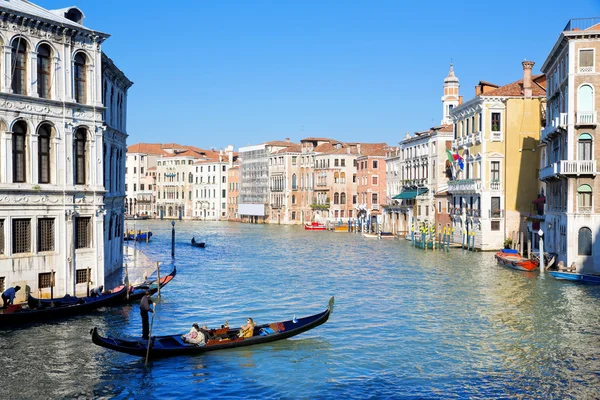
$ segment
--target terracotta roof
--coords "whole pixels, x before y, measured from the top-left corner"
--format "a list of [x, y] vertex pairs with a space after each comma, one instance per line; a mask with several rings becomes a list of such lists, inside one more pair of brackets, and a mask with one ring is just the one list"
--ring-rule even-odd
[[128, 146], [127, 151], [129, 153], [137, 153], [148, 154], [161, 155], [168, 154], [162, 149], [162, 145], [158, 143], [157, 144], [143, 143], [139, 143]]
[[290, 152], [301, 153], [302, 151], [302, 145], [298, 144], [292, 144], [283, 149], [282, 149], [272, 153], [275, 154], [281, 154]]
[[585, 29], [586, 31], [591, 30], [600, 30], [600, 23]]
[[157, 170], [157, 167], [156, 166], [152, 166], [152, 167], [147, 168], [147, 171], [152, 171]]
[[[523, 79], [514, 82], [489, 91], [481, 96], [489, 97], [491, 96], [496, 97], [504, 97], [509, 96], [518, 97], [523, 96]], [[545, 96], [546, 92], [544, 88], [539, 85], [536, 81], [542, 76], [540, 75], [536, 75], [532, 77], [533, 82], [532, 89], [532, 96], [536, 97], [539, 96]]]
[[286, 147], [294, 144], [293, 142], [287, 141], [271, 141], [263, 143], [266, 145], [275, 146], [282, 146]]
[[334, 149], [333, 145], [330, 143], [324, 143], [315, 147], [313, 150], [315, 152], [323, 153], [328, 152]]

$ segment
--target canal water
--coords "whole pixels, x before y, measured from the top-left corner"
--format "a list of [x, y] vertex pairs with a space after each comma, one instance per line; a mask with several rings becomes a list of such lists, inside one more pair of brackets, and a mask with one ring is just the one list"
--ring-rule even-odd
[[[95, 325], [104, 333], [119, 336], [140, 336], [141, 326], [138, 305], [106, 309], [87, 316], [22, 329], [0, 331], [0, 397], [5, 398], [284, 398], [600, 398], [600, 288], [555, 281], [548, 275], [512, 271], [496, 265], [491, 253], [425, 251], [412, 248], [409, 241], [367, 239], [355, 234], [305, 231], [300, 227], [176, 221], [176, 279], [165, 288], [158, 304], [152, 332], [157, 335], [188, 331], [193, 322], [215, 326], [228, 321], [233, 326], [240, 326], [251, 316], [258, 324], [308, 315], [324, 310], [330, 297], [335, 295], [335, 309], [328, 323], [292, 339], [259, 346], [153, 361], [146, 367], [141, 359], [99, 348], [91, 343], [89, 332]], [[154, 233], [151, 243], [138, 245], [150, 259], [162, 261], [163, 274], [171, 270], [171, 222], [154, 221], [147, 224]], [[208, 244], [205, 250], [189, 246], [191, 236]]]

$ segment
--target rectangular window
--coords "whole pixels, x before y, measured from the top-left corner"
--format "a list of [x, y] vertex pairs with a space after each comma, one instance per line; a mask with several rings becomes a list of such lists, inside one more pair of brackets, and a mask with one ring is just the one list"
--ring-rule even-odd
[[427, 204], [425, 207], [425, 216], [429, 216], [429, 207]]
[[372, 176], [372, 185], [378, 185], [378, 177], [376, 176]]
[[144, 167], [141, 167], [140, 170], [140, 174], [142, 174], [143, 176], [144, 172]]
[[5, 290], [5, 277], [0, 277], [0, 292], [4, 292]]
[[4, 247], [5, 242], [4, 237], [4, 220], [0, 220], [0, 254], [4, 254], [4, 250], [5, 246]]
[[421, 205], [418, 206], [418, 211], [417, 215], [421, 215]]
[[134, 183], [133, 186], [133, 190], [134, 192], [137, 191], [137, 184]]
[[137, 170], [137, 167], [134, 167], [133, 169], [133, 173], [136, 174]]
[[38, 276], [38, 289], [54, 287], [55, 285], [54, 283], [55, 273], [49, 272], [45, 273], [40, 273]]
[[339, 166], [339, 159], [335, 159], [334, 162], [334, 166], [337, 167]]
[[341, 159], [341, 166], [344, 167], [346, 166], [346, 161], [345, 159]]
[[372, 204], [374, 205], [378, 204], [378, 194], [376, 193], [372, 193]]
[[438, 203], [438, 213], [442, 213], [442, 204], [440, 200]]
[[580, 49], [579, 52], [579, 72], [581, 73], [590, 72], [594, 72], [594, 49]]
[[500, 161], [492, 161], [491, 164], [491, 180], [494, 181], [499, 182], [500, 180]]
[[224, 188], [222, 191], [222, 198], [226, 198], [226, 191]]
[[145, 190], [145, 184], [140, 184], [140, 190], [143, 191]]
[[491, 221], [491, 231], [500, 231], [500, 221], [496, 221]]
[[292, 156], [292, 165], [296, 165], [297, 161], [297, 156]]
[[[91, 270], [90, 270], [86, 268], [84, 269], [77, 269], [76, 272], [76, 284], [88, 283], [88, 278], [89, 276], [89, 280], [91, 280]], [[89, 275], [88, 275], [88, 271], [89, 271]]]
[[91, 217], [76, 217], [76, 230], [75, 234], [76, 244], [76, 249], [91, 248]]
[[353, 195], [352, 198], [352, 204], [357, 204], [357, 197], [358, 197], [357, 195]]
[[500, 218], [501, 216], [501, 201], [500, 197], [492, 197], [491, 200], [491, 217], [494, 218]]
[[31, 219], [12, 219], [13, 244], [12, 248], [14, 254], [27, 253], [31, 253]]
[[501, 113], [497, 112], [492, 112], [491, 115], [491, 131], [496, 132], [497, 132], [501, 131]]
[[38, 252], [47, 252], [55, 250], [55, 222], [54, 218], [40, 218], [38, 221]]

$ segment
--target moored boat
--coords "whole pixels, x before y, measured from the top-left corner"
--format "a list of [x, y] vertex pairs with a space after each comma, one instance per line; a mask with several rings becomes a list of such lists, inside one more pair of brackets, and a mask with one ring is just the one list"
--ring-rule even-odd
[[[279, 322], [254, 326], [254, 336], [246, 338], [238, 338], [239, 329], [231, 329], [227, 328], [207, 330], [208, 339], [204, 345], [191, 344], [184, 342], [180, 334], [161, 336], [153, 336], [150, 344], [149, 357], [153, 358], [183, 355], [198, 354], [213, 351], [271, 342], [292, 337], [314, 328], [326, 322], [333, 310], [334, 298], [332, 297], [326, 310], [315, 315]], [[101, 336], [96, 327], [91, 330], [93, 343], [106, 348], [136, 356], [145, 357], [148, 351], [148, 341], [141, 339], [121, 339]]]
[[131, 240], [140, 241], [144, 241], [149, 240], [152, 236], [153, 235], [151, 231], [137, 231], [137, 234], [135, 231], [131, 230], [124, 235], [124, 240], [127, 241], [133, 241]]
[[205, 246], [205, 242], [199, 242], [195, 241], [195, 237], [194, 236], [191, 240], [191, 245], [194, 247], [204, 248]]
[[502, 249], [495, 254], [495, 257], [498, 263], [509, 268], [522, 271], [531, 271], [536, 270], [539, 266], [539, 261], [525, 258], [521, 256], [517, 250], [509, 249]]
[[592, 284], [600, 284], [600, 275], [584, 274], [572, 272], [556, 271], [549, 271], [550, 275], [554, 277], [555, 279], [560, 280], [565, 280], [575, 282], [585, 283]]
[[317, 222], [313, 222], [310, 224], [305, 224], [304, 229], [307, 230], [311, 230], [322, 231], [327, 229], [325, 225], [326, 224], [324, 224]]
[[90, 312], [102, 307], [111, 306], [122, 302], [127, 293], [126, 287], [122, 285], [112, 290], [112, 292], [92, 299], [90, 298], [86, 301], [82, 299], [74, 303], [66, 301], [60, 302], [58, 298], [53, 305], [42, 302], [41, 307], [29, 308], [13, 307], [11, 311], [5, 310], [0, 310], [0, 328], [12, 326], [16, 326], [39, 321], [50, 320], [82, 314]]
[[[151, 296], [152, 295], [158, 292], [158, 283], [157, 279], [144, 283], [133, 286], [133, 288], [130, 292], [128, 296], [126, 295], [124, 301], [134, 301], [139, 300], [143, 297], [145, 292], [149, 291]], [[166, 285], [173, 280], [176, 275], [176, 266], [171, 273], [160, 278], [160, 287], [161, 289]]]

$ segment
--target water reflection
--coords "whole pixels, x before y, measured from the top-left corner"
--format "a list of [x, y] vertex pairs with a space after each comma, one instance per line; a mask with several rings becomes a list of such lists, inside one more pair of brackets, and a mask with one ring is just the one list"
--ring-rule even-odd
[[[0, 363], [9, 374], [0, 387], [0, 396], [18, 393], [25, 398], [138, 398], [243, 397], [251, 393], [256, 397], [293, 398], [434, 398], [438, 397], [513, 398], [597, 398], [599, 358], [600, 287], [579, 286], [540, 277], [538, 273], [521, 273], [496, 266], [492, 254], [455, 251], [445, 253], [412, 249], [409, 242], [366, 240], [359, 235], [310, 232], [295, 227], [177, 222], [176, 264], [179, 270], [176, 279], [167, 286], [158, 304], [153, 330], [156, 335], [188, 331], [193, 322], [217, 327], [227, 319], [232, 326], [241, 326], [249, 315], [260, 323], [313, 314], [324, 309], [331, 294], [336, 296], [335, 312], [327, 323], [296, 338], [243, 349], [235, 349], [196, 356], [151, 361], [147, 367], [141, 359], [104, 350], [91, 344], [89, 329], [94, 326], [111, 335], [139, 337], [142, 333], [138, 305], [109, 309], [80, 318], [18, 330], [4, 330], [0, 336]], [[155, 234], [149, 244], [138, 244], [152, 260], [163, 260], [163, 271], [170, 271], [170, 223], [165, 221], [148, 223]], [[206, 249], [193, 248], [188, 243], [192, 236], [207, 243]]]

